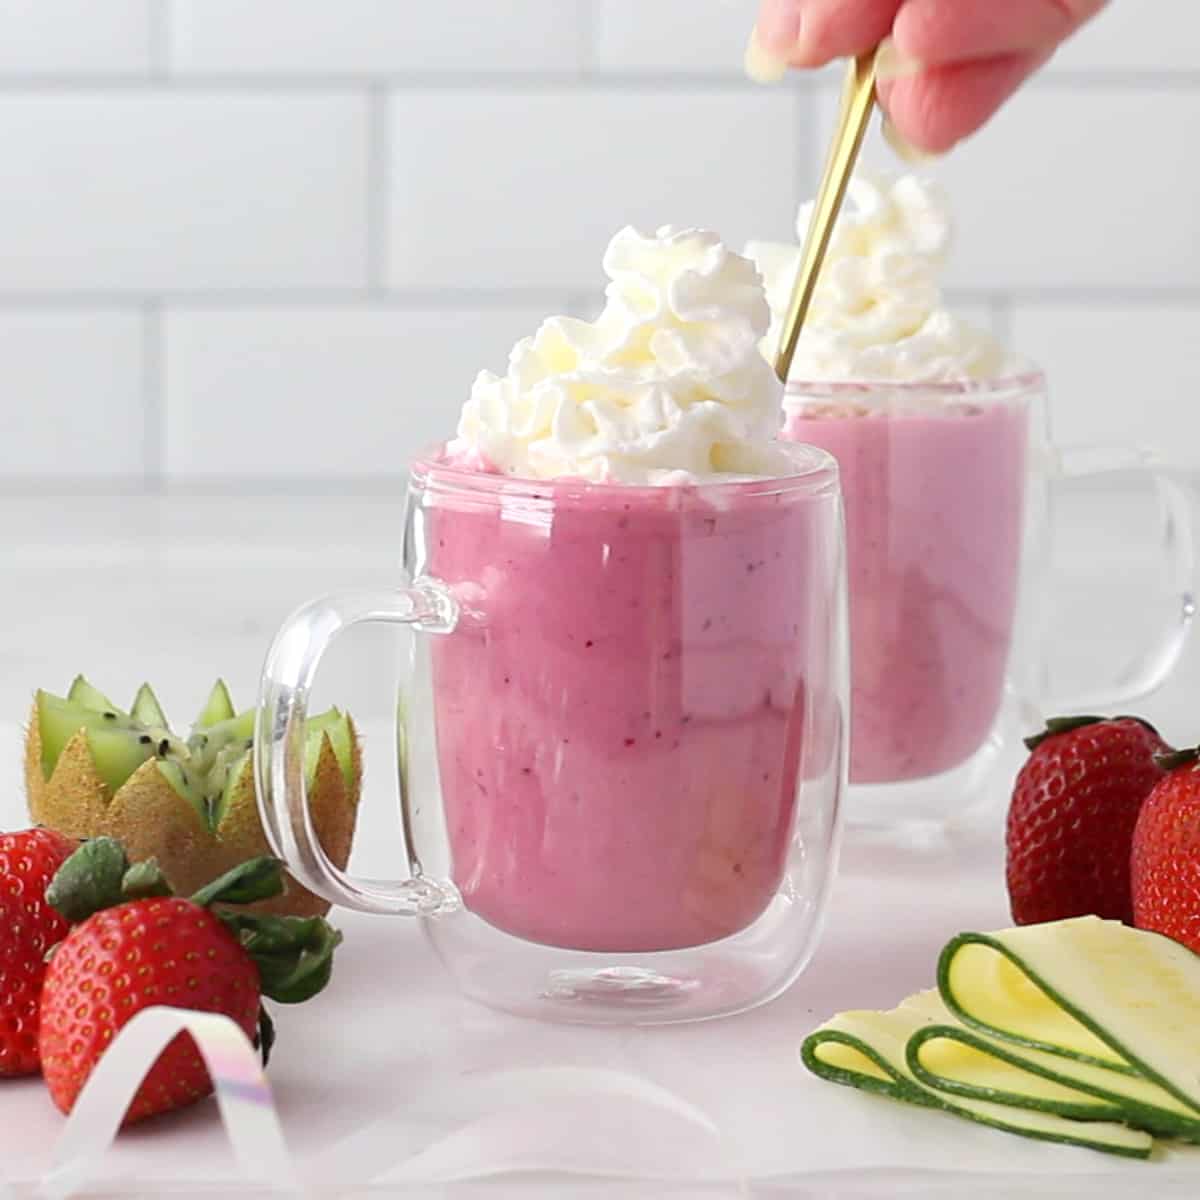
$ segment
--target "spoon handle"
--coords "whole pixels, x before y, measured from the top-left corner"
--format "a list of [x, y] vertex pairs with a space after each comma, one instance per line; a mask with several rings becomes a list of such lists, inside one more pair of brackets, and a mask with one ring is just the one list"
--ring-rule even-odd
[[775, 360], [775, 371], [782, 382], [786, 383], [802, 327], [807, 315], [832, 234], [874, 105], [877, 50], [854, 58], [849, 65], [841, 98], [837, 123], [804, 242], [800, 266], [783, 324], [782, 335]]

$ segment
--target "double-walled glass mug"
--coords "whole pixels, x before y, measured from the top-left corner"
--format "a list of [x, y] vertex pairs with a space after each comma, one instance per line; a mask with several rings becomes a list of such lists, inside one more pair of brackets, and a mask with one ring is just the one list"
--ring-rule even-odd
[[[839, 462], [846, 513], [852, 662], [849, 822], [886, 830], [917, 826], [944, 828], [987, 795], [987, 782], [1006, 739], [1002, 710], [1027, 727], [1040, 721], [1047, 710], [1109, 709], [1156, 689], [1178, 660], [1192, 613], [1191, 496], [1141, 450], [1123, 447], [1055, 448], [1047, 440], [1045, 376], [1031, 367], [1009, 377], [960, 383], [788, 383], [785, 436], [829, 451]], [[1139, 546], [1157, 547], [1166, 582], [1165, 619], [1133, 663], [1111, 660], [1100, 646], [1092, 656], [1099, 675], [1078, 696], [1049, 696], [1047, 628], [1054, 504], [1062, 482], [1139, 482], [1156, 492], [1161, 525], [1140, 535]], [[1146, 593], [1146, 606], [1163, 598]]]
[[[836, 463], [819, 449], [789, 445], [790, 474], [746, 481], [644, 487], [565, 480], [532, 482], [458, 468], [434, 450], [411, 468], [403, 549], [404, 581], [388, 592], [337, 595], [305, 605], [280, 630], [264, 669], [256, 743], [260, 807], [270, 843], [300, 882], [333, 902], [366, 912], [414, 915], [465, 994], [508, 1011], [566, 1021], [646, 1023], [698, 1019], [742, 1010], [775, 996], [796, 978], [814, 949], [837, 856], [847, 749], [848, 678], [842, 510]], [[409, 877], [395, 884], [348, 877], [331, 863], [316, 839], [305, 793], [302, 730], [309, 690], [321, 656], [335, 633], [360, 620], [411, 626], [398, 706], [399, 780]]]

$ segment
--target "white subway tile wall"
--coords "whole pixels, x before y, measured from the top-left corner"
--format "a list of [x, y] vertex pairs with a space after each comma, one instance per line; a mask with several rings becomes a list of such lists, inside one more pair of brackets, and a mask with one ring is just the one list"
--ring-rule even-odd
[[[713, 228], [738, 247], [757, 230], [785, 235], [794, 210], [797, 180], [807, 141], [795, 120], [795, 98], [785, 92], [646, 91], [633, 86], [627, 89], [531, 90], [488, 96], [472, 91], [410, 91], [392, 97], [388, 114], [392, 169], [389, 180], [387, 285], [396, 288], [542, 287], [599, 292], [604, 279], [600, 266], [603, 249], [615, 230], [629, 223], [648, 230], [669, 223]], [[452, 147], [470, 147], [464, 156]]]
[[[1057, 289], [1134, 290], [1200, 286], [1200, 170], [1191, 171], [1182, 164], [1177, 148], [1193, 143], [1200, 123], [1200, 90], [1106, 84], [1100, 80], [1084, 88], [1049, 80], [1016, 96], [982, 133], [927, 169], [945, 185], [953, 206], [959, 234], [944, 277], [949, 286], [1010, 294]], [[823, 123], [829, 125], [836, 110], [837, 91], [825, 88], [819, 105]], [[882, 139], [874, 132], [863, 153], [871, 161], [885, 161]]]
[[1050, 63], [1051, 72], [1101, 70], [1195, 73], [1200, 67], [1200, 26], [1194, 4], [1189, 0], [1109, 0], [1107, 7], [1095, 18], [1085, 32], [1065, 45]]
[[7, 76], [48, 76], [75, 74], [108, 76], [145, 74], [152, 62], [153, 23], [151, 9], [153, 0], [25, 0], [4, 0], [0, 8], [0, 72]]
[[1200, 447], [1200, 299], [1182, 303], [1159, 299], [1145, 303], [1021, 302], [1012, 313], [1013, 338], [1026, 352], [1046, 367], [1051, 387], [1051, 427], [1055, 440], [1065, 443], [1141, 443], [1168, 456], [1186, 453], [1194, 466], [1200, 459], [1193, 447]]
[[5, 289], [59, 294], [76, 291], [158, 293], [254, 288], [353, 288], [366, 286], [366, 99], [352, 94], [263, 94], [122, 90], [0, 96], [0, 175], [0, 271]]
[[[601, 285], [600, 250], [621, 224], [707, 223], [731, 241], [788, 235], [796, 206], [814, 187], [836, 91], [829, 72], [764, 91], [741, 77], [741, 56], [756, 0], [337, 0], [0, 0], [0, 447], [0, 487], [35, 488], [49, 481], [156, 489], [218, 483], [231, 489], [398, 481], [405, 458], [449, 427], [477, 368], [501, 368], [509, 345], [549, 311], [594, 312]], [[1200, 170], [1186, 151], [1200, 122], [1200, 6], [1192, 0], [1116, 0], [989, 129], [938, 166], [960, 214], [960, 235], [949, 280], [955, 302], [1046, 363], [1054, 379], [1056, 432], [1073, 440], [1120, 439], [1166, 443], [1177, 457], [1200, 467], [1200, 358]], [[868, 157], [887, 164], [888, 154], [873, 137]]]
[[[164, 331], [165, 390], [171, 401], [165, 419], [165, 467], [168, 478], [184, 481], [337, 480], [399, 478], [406, 455], [452, 432], [461, 403], [480, 365], [502, 372], [514, 341], [535, 329], [545, 310], [538, 308], [451, 309], [432, 311], [365, 307], [355, 308], [240, 309], [233, 311], [183, 309], [166, 315]], [[566, 295], [549, 300], [562, 312]]]
[[463, 72], [472, 76], [536, 71], [575, 74], [583, 43], [576, 6], [569, 0], [456, 0], [452, 3], [418, 0], [206, 0], [168, 0], [170, 65], [182, 73], [237, 74], [378, 74]]
[[713, 74], [734, 78], [742, 73], [742, 54], [753, 20], [754, 6], [741, 0], [640, 0], [596, 0], [590, 7], [592, 19], [591, 64], [600, 71], [664, 74]]
[[0, 369], [3, 373], [3, 397], [0, 401], [0, 483], [38, 478], [112, 480], [141, 475], [146, 462], [143, 369], [143, 318], [135, 313], [82, 310], [77, 312], [0, 311]]

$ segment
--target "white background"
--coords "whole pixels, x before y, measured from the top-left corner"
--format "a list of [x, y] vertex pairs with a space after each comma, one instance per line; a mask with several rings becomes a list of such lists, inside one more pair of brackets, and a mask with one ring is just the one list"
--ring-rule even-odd
[[[747, 236], [787, 237], [797, 202], [811, 191], [837, 88], [831, 72], [763, 90], [741, 77], [741, 54], [755, 4], [738, 0], [0, 0], [0, 486], [11, 492], [59, 487], [377, 487], [396, 481], [410, 451], [447, 431], [478, 367], [502, 368], [510, 344], [550, 311], [592, 312], [600, 286], [599, 254], [620, 224], [704, 223], [738, 247]], [[1118, 0], [997, 122], [938, 169], [954, 193], [962, 226], [950, 282], [954, 301], [1046, 364], [1053, 376], [1056, 434], [1064, 440], [1134, 438], [1166, 445], [1178, 459], [1200, 466], [1200, 165], [1200, 7], [1191, 0]]]

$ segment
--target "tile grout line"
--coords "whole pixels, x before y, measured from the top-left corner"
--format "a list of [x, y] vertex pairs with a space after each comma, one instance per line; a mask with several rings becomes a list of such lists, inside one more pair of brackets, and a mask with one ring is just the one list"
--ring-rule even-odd
[[391, 159], [389, 136], [388, 94], [384, 87], [376, 84], [369, 87], [366, 94], [367, 114], [366, 209], [366, 264], [367, 288], [370, 296], [378, 298], [386, 289], [388, 241], [387, 222]]
[[381, 288], [377, 294], [370, 294], [361, 287], [323, 289], [319, 288], [213, 289], [209, 290], [117, 293], [85, 290], [58, 293], [0, 292], [0, 312], [17, 310], [64, 311], [103, 309], [137, 312], [147, 304], [160, 301], [178, 309], [229, 309], [241, 311], [277, 308], [339, 307], [354, 310], [386, 309], [393, 310], [456, 310], [476, 308], [485, 310], [558, 304], [564, 295], [582, 286], [567, 280], [557, 285], [521, 287], [479, 287]]
[[142, 398], [143, 420], [143, 483], [145, 491], [156, 494], [164, 489], [166, 480], [165, 445], [167, 415], [164, 381], [163, 310], [162, 301], [150, 300], [142, 308]]
[[[549, 72], [389, 72], [285, 74], [169, 74], [23, 75], [0, 73], [0, 96], [57, 94], [80, 95], [139, 92], [192, 94], [214, 92], [255, 95], [357, 93], [375, 86], [392, 92], [457, 91], [478, 95], [523, 93], [552, 94], [581, 89], [601, 93], [631, 89], [654, 94], [669, 94], [690, 90], [718, 93], [760, 94], [763, 89], [739, 72], [678, 72], [667, 76], [635, 71], [600, 71], [575, 67]], [[816, 91], [829, 86], [818, 79], [796, 79], [778, 86], [777, 92]]]
[[[169, 24], [164, 12], [153, 20], [150, 36], [152, 56], [162, 64], [154, 73], [0, 73], [0, 94], [127, 91], [131, 90], [197, 92], [220, 90], [256, 93], [354, 91], [376, 86], [395, 91], [464, 90], [478, 93], [567, 90], [580, 85], [600, 91], [634, 88], [652, 92], [668, 92], [692, 88], [722, 92], [758, 93], [763, 89], [737, 69], [680, 71], [666, 75], [640, 70], [597, 70], [593, 61], [564, 70], [480, 71], [457, 70], [271, 72], [215, 71], [180, 73], [171, 70]], [[1033, 78], [1026, 89], [1041, 92], [1061, 91], [1070, 94], [1097, 89], [1139, 89], [1174, 93], [1200, 91], [1200, 69], [1157, 74], [1149, 70], [1073, 70]], [[840, 85], [833, 77], [813, 76], [792, 78], [775, 89], [799, 92], [836, 91]], [[581, 30], [576, 50], [577, 58], [593, 59], [592, 29]], [[580, 12], [593, 12], [589, 0], [576, 0]]]
[[[566, 281], [557, 285], [518, 287], [507, 286], [381, 287], [374, 295], [359, 287], [186, 288], [161, 291], [88, 289], [53, 291], [0, 290], [0, 311], [73, 311], [98, 309], [137, 312], [156, 302], [179, 308], [254, 310], [266, 308], [343, 307], [349, 309], [423, 309], [442, 310], [538, 306], [560, 302], [564, 294], [589, 294], [586, 286]], [[1163, 306], [1197, 307], [1200, 303], [1200, 285], [1141, 286], [1132, 283], [1115, 285], [1034, 285], [978, 287], [947, 285], [946, 293], [957, 302], [986, 304], [998, 296], [1009, 302], [1042, 306], [1069, 306], [1088, 308]], [[808, 196], [812, 187], [805, 182], [802, 199]]]
[[578, 319], [588, 319], [588, 313], [595, 299], [595, 294], [578, 290], [573, 290], [565, 293], [565, 309], [567, 314]]
[[996, 294], [990, 298], [988, 305], [990, 312], [993, 335], [1009, 350], [1013, 349], [1014, 318], [1012, 297], [1004, 294]]

